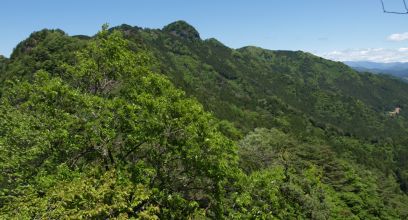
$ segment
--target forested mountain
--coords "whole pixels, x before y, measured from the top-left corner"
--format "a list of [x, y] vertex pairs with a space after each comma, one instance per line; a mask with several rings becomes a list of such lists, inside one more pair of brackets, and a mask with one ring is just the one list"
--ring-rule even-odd
[[0, 167], [3, 171], [0, 177], [0, 217], [8, 219], [70, 218], [113, 219], [224, 219], [408, 219], [408, 110], [408, 84], [388, 76], [357, 72], [342, 63], [328, 60], [300, 51], [273, 51], [255, 47], [229, 48], [215, 39], [201, 39], [198, 30], [183, 21], [177, 21], [158, 30], [123, 25], [109, 29], [105, 26], [96, 36], [69, 36], [60, 30], [43, 30], [34, 33], [16, 47], [9, 59], [0, 57]]

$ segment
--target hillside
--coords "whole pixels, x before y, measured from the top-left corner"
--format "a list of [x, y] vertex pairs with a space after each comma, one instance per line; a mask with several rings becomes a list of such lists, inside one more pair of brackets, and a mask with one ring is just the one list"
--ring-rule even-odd
[[[273, 107], [269, 106], [284, 103], [295, 114], [299, 113], [303, 114], [316, 123], [322, 123], [326, 126], [333, 126], [344, 133], [348, 132], [352, 135], [359, 135], [373, 139], [380, 136], [385, 137], [399, 137], [402, 133], [406, 132], [405, 127], [400, 127], [406, 120], [391, 120], [383, 115], [398, 105], [404, 107], [408, 101], [405, 83], [372, 74], [359, 74], [340, 62], [336, 63], [304, 52], [278, 51], [272, 51], [254, 47], [247, 47], [236, 50], [226, 47], [215, 39], [201, 40], [195, 37], [181, 36], [165, 30], [172, 26], [177, 26], [177, 22], [164, 27], [164, 31], [134, 28], [124, 25], [117, 28], [123, 31], [126, 37], [135, 43], [139, 43], [154, 53], [159, 62], [158, 70], [166, 73], [175, 84], [197, 98], [219, 117], [234, 121], [244, 129], [259, 127], [277, 126], [276, 120], [279, 108], [287, 108], [282, 106]], [[406, 117], [408, 112], [403, 112], [401, 116]], [[255, 117], [253, 120], [247, 117]]]
[[[408, 215], [408, 119], [408, 84], [388, 76], [357, 72], [342, 63], [328, 60], [300, 51], [274, 51], [250, 46], [238, 49], [229, 48], [215, 39], [201, 39], [198, 31], [186, 22], [176, 21], [159, 30], [123, 25], [109, 29], [104, 28], [95, 36], [69, 36], [61, 30], [44, 30], [33, 33], [16, 47], [10, 59], [0, 58], [0, 118], [0, 167], [4, 171], [0, 179], [0, 216], [6, 218], [102, 218], [189, 219], [193, 218], [232, 219], [405, 219]], [[393, 118], [388, 114], [399, 106], [402, 112]]]

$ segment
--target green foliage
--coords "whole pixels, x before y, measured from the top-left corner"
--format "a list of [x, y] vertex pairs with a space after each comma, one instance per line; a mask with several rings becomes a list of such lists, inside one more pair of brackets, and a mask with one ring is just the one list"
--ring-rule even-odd
[[35, 72], [39, 70], [45, 70], [56, 76], [61, 76], [65, 71], [63, 67], [65, 63], [71, 63], [75, 62], [75, 58], [74, 51], [75, 51], [84, 46], [85, 42], [77, 38], [70, 37], [60, 30], [49, 30], [45, 29], [40, 31], [32, 33], [29, 38], [17, 45], [10, 58], [10, 64], [6, 73], [0, 77], [0, 81], [14, 79], [20, 79], [22, 78], [32, 80]]
[[[296, 144], [308, 143], [319, 146], [327, 146], [333, 154], [349, 163], [357, 163], [370, 172], [392, 177], [399, 187], [406, 192], [406, 171], [408, 167], [405, 162], [407, 153], [404, 149], [407, 144], [405, 136], [407, 132], [407, 113], [403, 110], [397, 118], [390, 118], [387, 113], [397, 106], [403, 107], [408, 104], [407, 84], [387, 76], [356, 72], [342, 63], [334, 62], [299, 51], [272, 51], [254, 47], [246, 47], [236, 50], [229, 48], [214, 40], [192, 41], [177, 37], [165, 30], [134, 29], [127, 37], [135, 42], [143, 42], [143, 47], [148, 48], [159, 61], [153, 68], [165, 72], [173, 83], [198, 99], [206, 109], [212, 111], [217, 117], [232, 122], [241, 132], [246, 133], [258, 127], [275, 128], [297, 138]], [[241, 166], [248, 172], [256, 167], [270, 166], [259, 160], [275, 154], [265, 150], [260, 153], [256, 150], [259, 145], [255, 143], [255, 149], [248, 148], [248, 152], [242, 151]], [[247, 160], [242, 160], [247, 155], [259, 155], [252, 159], [255, 164], [251, 165], [242, 163], [253, 163]], [[380, 180], [379, 176], [374, 182], [378, 185]]]
[[249, 173], [259, 170], [267, 168], [271, 166], [275, 163], [281, 161], [283, 162], [289, 159], [287, 151], [288, 148], [297, 145], [296, 141], [286, 134], [276, 129], [269, 130], [264, 128], [258, 128], [253, 132], [249, 133], [244, 139], [240, 141], [239, 146], [240, 146], [239, 151], [242, 169]]
[[2, 74], [5, 73], [7, 65], [8, 59], [1, 55], [0, 56], [0, 78]]
[[[241, 178], [237, 188], [244, 194], [234, 194], [234, 207], [238, 207], [232, 212], [233, 216], [241, 218], [269, 218], [273, 216], [277, 219], [290, 219], [299, 217], [309, 219], [386, 219], [405, 218], [408, 198], [406, 195], [401, 197], [401, 192], [394, 176], [387, 176], [379, 172], [375, 174], [356, 164], [336, 158], [335, 153], [326, 146], [301, 144], [291, 136], [273, 129], [269, 130], [262, 128], [249, 133], [240, 143], [241, 166], [250, 174]], [[256, 152], [248, 152], [252, 149]]]
[[121, 172], [112, 169], [102, 174], [98, 171], [90, 171], [89, 173], [72, 171], [66, 166], [62, 165], [55, 175], [38, 175], [36, 179], [37, 186], [28, 186], [21, 190], [22, 196], [14, 197], [11, 204], [2, 210], [6, 212], [5, 218], [34, 219], [41, 219], [45, 218], [50, 219], [70, 218], [77, 219], [99, 219], [103, 218], [126, 219], [130, 217], [135, 217], [138, 219], [158, 219], [159, 207], [148, 203], [152, 196], [152, 191], [145, 185], [132, 183], [130, 174], [126, 172]]
[[[0, 219], [7, 219], [215, 219], [408, 219], [407, 113], [403, 110], [408, 103], [407, 84], [381, 75], [357, 73], [344, 65], [298, 51], [272, 51], [254, 47], [231, 49], [214, 39], [201, 40], [198, 32], [186, 22], [178, 21], [157, 31], [124, 25], [108, 30], [107, 24], [94, 37], [78, 36], [70, 37], [60, 30], [43, 30], [35, 33], [18, 45], [9, 59], [0, 56], [0, 204]], [[401, 115], [391, 118], [386, 114], [396, 106], [402, 107]]]
[[[1, 189], [1, 209], [4, 214], [31, 218], [42, 217], [57, 218], [64, 216], [91, 218], [117, 218], [145, 216], [167, 218], [178, 218], [201, 214], [216, 217], [222, 214], [224, 185], [236, 166], [235, 146], [217, 130], [217, 121], [194, 100], [188, 99], [165, 78], [148, 70], [144, 65], [146, 55], [141, 51], [136, 55], [129, 50], [127, 41], [123, 40], [118, 32], [109, 33], [103, 29], [94, 40], [78, 53], [75, 67], [64, 63], [65, 72], [59, 78], [44, 71], [38, 71], [32, 81], [7, 81], [1, 99], [1, 167], [3, 171], [0, 181]], [[56, 166], [64, 167], [70, 178], [61, 180]], [[104, 83], [112, 80], [115, 86], [107, 88]], [[132, 60], [136, 65], [127, 65]], [[32, 206], [38, 202], [40, 206]]]
[[167, 32], [175, 36], [190, 40], [199, 40], [200, 38], [200, 36], [197, 30], [193, 27], [184, 21], [177, 21], [168, 25], [163, 28], [163, 31]]

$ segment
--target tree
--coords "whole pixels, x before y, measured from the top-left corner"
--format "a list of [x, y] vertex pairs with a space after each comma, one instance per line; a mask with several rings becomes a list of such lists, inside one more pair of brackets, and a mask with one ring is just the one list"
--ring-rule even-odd
[[[60, 216], [110, 218], [150, 216], [164, 218], [178, 218], [199, 215], [219, 217], [223, 214], [224, 189], [237, 164], [235, 145], [218, 131], [218, 122], [193, 99], [189, 99], [162, 76], [150, 71], [146, 64], [147, 54], [142, 51], [130, 51], [128, 42], [117, 31], [109, 32], [105, 27], [77, 56], [76, 65], [64, 64], [65, 73], [58, 77], [41, 70], [35, 74], [34, 81], [10, 81], [4, 90], [1, 100], [1, 136], [0, 140], [2, 161], [0, 166], [4, 171], [0, 179], [1, 191], [1, 211], [10, 217], [19, 213], [27, 218], [43, 217], [52, 218]], [[41, 205], [36, 207], [33, 202]]]

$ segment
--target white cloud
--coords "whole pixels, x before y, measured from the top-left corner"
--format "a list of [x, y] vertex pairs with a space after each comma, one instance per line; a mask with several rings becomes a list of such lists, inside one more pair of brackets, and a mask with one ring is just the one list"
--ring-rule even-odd
[[408, 32], [404, 32], [406, 33], [399, 33], [391, 34], [390, 37], [389, 35], [387, 39], [391, 41], [403, 41], [408, 40]]
[[339, 51], [338, 50], [323, 54], [318, 54], [321, 56], [328, 59], [339, 61], [364, 61], [381, 62], [385, 63], [392, 62], [408, 62], [408, 48], [387, 49], [383, 48], [369, 48], [367, 49], [351, 49]]

